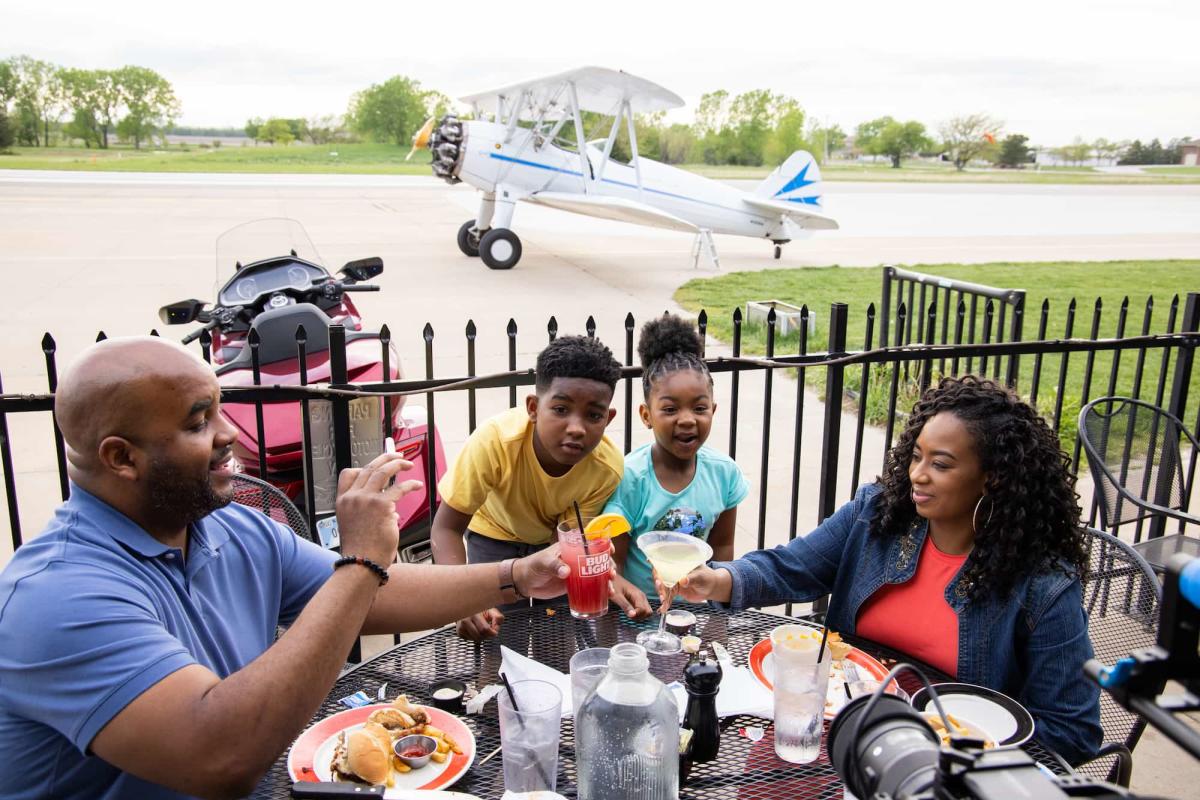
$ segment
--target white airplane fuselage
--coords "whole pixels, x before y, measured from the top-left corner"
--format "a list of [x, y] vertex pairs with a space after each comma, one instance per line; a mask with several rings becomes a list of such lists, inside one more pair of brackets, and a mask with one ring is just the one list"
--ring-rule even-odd
[[[517, 126], [510, 134], [506, 125], [483, 121], [464, 121], [461, 155], [455, 176], [490, 196], [499, 192], [496, 202], [515, 201], [544, 191], [616, 197], [648, 205], [715, 233], [781, 240], [796, 238], [805, 234], [784, 222], [778, 214], [763, 213], [745, 202], [748, 193], [713, 180], [641, 156], [638, 169], [604, 157], [602, 149], [586, 145], [587, 165], [582, 164], [579, 154], [545, 141], [535, 148], [535, 132]], [[641, 189], [637, 179], [640, 168]]]

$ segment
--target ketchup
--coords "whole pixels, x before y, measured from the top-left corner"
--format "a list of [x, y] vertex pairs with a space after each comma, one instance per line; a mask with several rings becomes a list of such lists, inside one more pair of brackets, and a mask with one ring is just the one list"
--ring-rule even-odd
[[408, 758], [419, 758], [428, 755], [420, 745], [414, 745], [402, 750], [399, 754], [400, 756]]

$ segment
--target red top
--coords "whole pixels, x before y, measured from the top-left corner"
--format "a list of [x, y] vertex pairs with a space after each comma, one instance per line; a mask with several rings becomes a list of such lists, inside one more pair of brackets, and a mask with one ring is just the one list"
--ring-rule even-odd
[[936, 549], [931, 536], [927, 536], [919, 557], [915, 576], [905, 583], [884, 585], [869, 598], [859, 610], [855, 633], [917, 658], [952, 676], [956, 676], [959, 644], [959, 625], [957, 615], [945, 599], [945, 589], [965, 562], [967, 555], [948, 555]]

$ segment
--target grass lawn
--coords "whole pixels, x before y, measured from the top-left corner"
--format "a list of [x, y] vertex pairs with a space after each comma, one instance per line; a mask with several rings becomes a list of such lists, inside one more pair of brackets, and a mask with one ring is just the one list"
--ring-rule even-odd
[[[1180, 314], [1187, 290], [1200, 288], [1200, 261], [1156, 261], [1146, 262], [998, 263], [972, 265], [950, 264], [917, 264], [907, 269], [998, 287], [1026, 289], [1025, 340], [1036, 338], [1042, 301], [1049, 301], [1048, 339], [1063, 336], [1068, 305], [1073, 297], [1078, 301], [1074, 330], [1076, 339], [1089, 336], [1096, 297], [1102, 300], [1100, 338], [1114, 335], [1123, 298], [1130, 298], [1126, 335], [1140, 333], [1147, 297], [1155, 297], [1150, 333], [1164, 332], [1172, 296], [1180, 292]], [[849, 305], [849, 350], [863, 349], [868, 305], [880, 303], [882, 269], [829, 267], [737, 273], [689, 281], [676, 292], [675, 299], [689, 311], [707, 310], [710, 334], [725, 342], [732, 342], [732, 311], [750, 300], [778, 299], [798, 306], [806, 304], [816, 313], [816, 334], [809, 337], [809, 352], [826, 349], [830, 303], [843, 301]], [[1073, 444], [1087, 355], [1070, 354], [1064, 392], [1061, 428], [1065, 443]], [[878, 423], [885, 418], [889, 374], [888, 368], [873, 367], [867, 405], [868, 420]], [[1044, 357], [1037, 404], [1049, 415], [1053, 411], [1061, 355]], [[1104, 352], [1096, 356], [1090, 398], [1107, 394], [1113, 356]], [[1137, 353], [1129, 351], [1121, 355], [1115, 394], [1131, 394]], [[1160, 369], [1160, 351], [1151, 351], [1145, 362], [1141, 396], [1152, 401]], [[743, 353], [764, 354], [766, 328], [746, 325], [743, 331]], [[1022, 358], [1018, 389], [1027, 396], [1034, 365], [1034, 357]], [[1197, 362], [1189, 395], [1191, 424], [1200, 400], [1200, 366]], [[798, 333], [776, 338], [776, 354], [795, 354], [798, 350]], [[824, 386], [825, 370], [818, 368], [807, 370], [807, 380], [816, 387]], [[858, 392], [861, 368], [847, 370], [847, 387]], [[911, 385], [905, 395], [905, 411], [916, 396]], [[879, 336], [877, 317], [874, 346], [878, 346]], [[982, 306], [977, 329], [982, 328]]]
[[1181, 166], [1159, 166], [1143, 167], [1144, 171], [1156, 174], [1167, 175], [1200, 176], [1200, 166]]
[[[1165, 171], [1160, 174], [1118, 174], [1102, 172], [1090, 167], [1044, 167], [1037, 169], [1010, 170], [973, 168], [958, 172], [952, 164], [909, 160], [896, 169], [885, 163], [833, 161], [821, 167], [822, 178], [832, 182], [912, 182], [991, 183], [1078, 184], [1150, 184], [1195, 183], [1200, 176], [1200, 168], [1195, 173]], [[768, 167], [714, 166], [702, 165], [685, 165], [686, 169], [719, 180], [761, 180], [772, 170]], [[1168, 167], [1163, 170], [1189, 169]]]
[[[314, 145], [295, 143], [285, 146], [260, 145], [209, 147], [173, 144], [167, 150], [148, 147], [136, 151], [123, 145], [108, 149], [19, 147], [8, 153], [0, 153], [0, 169], [24, 169], [171, 172], [260, 173], [314, 173], [430, 175], [428, 150], [415, 155], [412, 163], [404, 160], [409, 148], [386, 144]], [[822, 176], [829, 181], [851, 181], [1080, 184], [1163, 184], [1200, 182], [1200, 167], [1163, 167], [1144, 174], [1115, 174], [1099, 172], [1087, 167], [1071, 167], [1016, 170], [974, 169], [958, 172], [951, 164], [908, 160], [897, 170], [884, 163], [833, 162], [822, 168]], [[768, 167], [716, 166], [693, 164], [682, 168], [718, 180], [760, 180], [772, 170]]]
[[12, 155], [0, 155], [0, 169], [94, 170], [100, 171], [154, 172], [271, 173], [400, 174], [431, 175], [428, 150], [416, 154], [411, 162], [404, 161], [409, 148], [385, 144], [344, 144], [320, 146], [294, 144], [287, 146], [258, 146], [206, 148], [173, 145], [168, 149], [113, 147], [106, 150], [75, 148], [15, 148]]

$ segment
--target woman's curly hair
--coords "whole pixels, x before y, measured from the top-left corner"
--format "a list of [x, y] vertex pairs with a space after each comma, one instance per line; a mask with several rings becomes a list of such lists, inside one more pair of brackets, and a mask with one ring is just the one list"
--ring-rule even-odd
[[914, 407], [907, 425], [888, 457], [881, 481], [880, 510], [870, 524], [874, 535], [902, 535], [917, 518], [908, 471], [915, 443], [927, 420], [944, 411], [959, 417], [973, 437], [986, 479], [986, 496], [979, 510], [974, 545], [965, 574], [969, 595], [977, 598], [988, 592], [1003, 593], [1011, 589], [1018, 578], [1032, 570], [1049, 568], [1082, 575], [1087, 563], [1084, 534], [1080, 524], [1080, 509], [1069, 458], [1062, 450], [1056, 435], [1032, 407], [1003, 387], [985, 379], [967, 376], [942, 379], [937, 386], [926, 391]]

